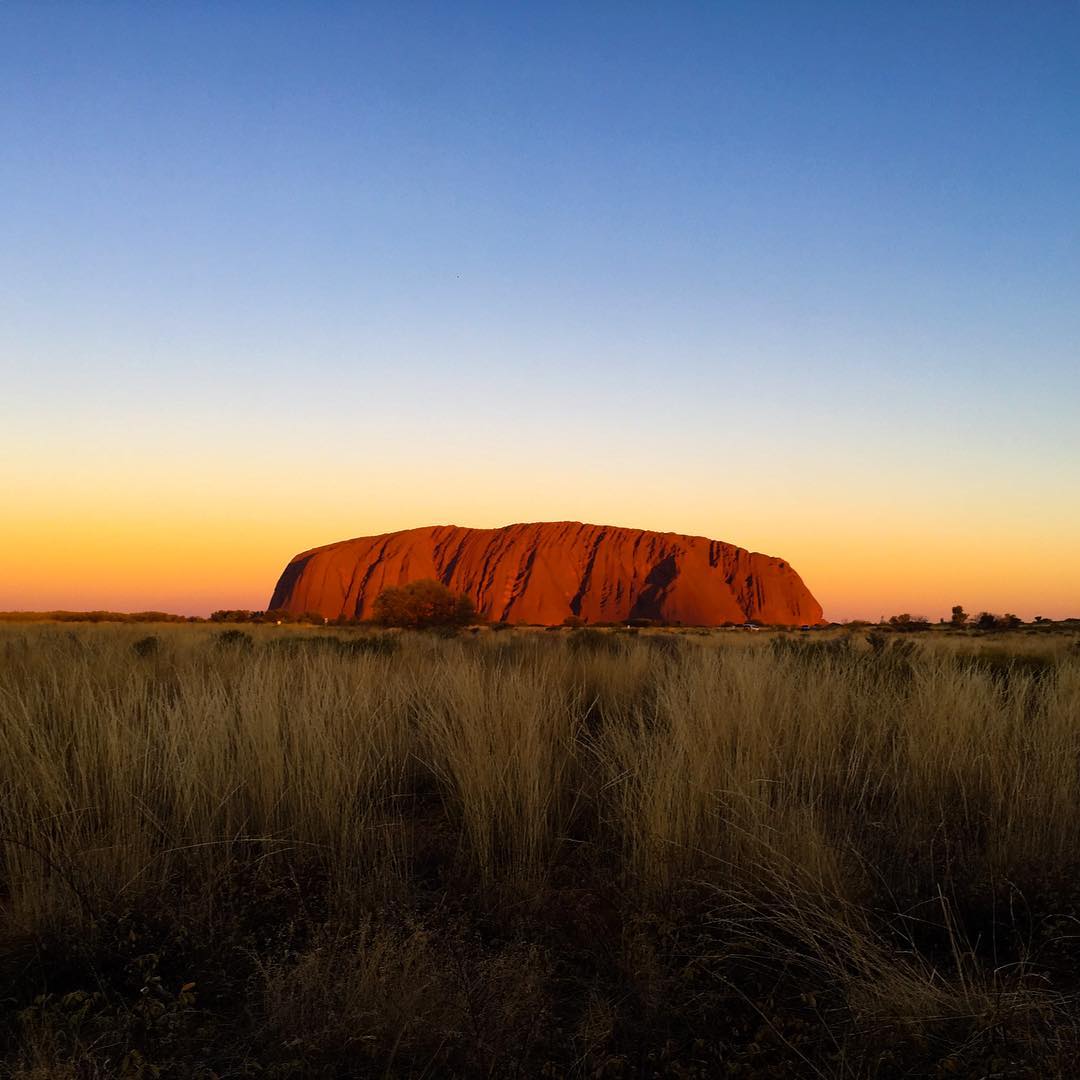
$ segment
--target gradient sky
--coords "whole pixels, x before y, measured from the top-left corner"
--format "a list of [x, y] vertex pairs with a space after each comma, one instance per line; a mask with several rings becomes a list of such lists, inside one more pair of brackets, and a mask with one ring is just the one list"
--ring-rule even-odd
[[488, 527], [523, 520], [572, 519], [708, 535], [790, 559], [833, 619], [965, 608], [1080, 616], [1080, 4], [1074, 2], [603, 4], [7, 3], [0, 5], [0, 609], [264, 607], [280, 570], [295, 551], [347, 537], [440, 522]]

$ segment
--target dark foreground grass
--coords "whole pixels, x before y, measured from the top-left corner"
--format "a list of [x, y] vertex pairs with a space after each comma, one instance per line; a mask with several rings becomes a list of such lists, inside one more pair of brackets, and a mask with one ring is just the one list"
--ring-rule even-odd
[[1080, 657], [1069, 639], [889, 639], [723, 635], [482, 633], [453, 639], [298, 631], [42, 626], [0, 630], [0, 1073], [8, 1078], [469, 1077], [1075, 1077], [1079, 1058]]

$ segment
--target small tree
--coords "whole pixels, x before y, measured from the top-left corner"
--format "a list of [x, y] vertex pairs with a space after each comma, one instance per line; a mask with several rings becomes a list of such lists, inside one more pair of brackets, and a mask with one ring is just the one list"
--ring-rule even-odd
[[951, 618], [951, 623], [955, 628], [963, 627], [968, 621], [969, 617], [961, 605], [956, 605], [952, 607]]
[[995, 628], [997, 624], [997, 617], [992, 613], [984, 611], [980, 613], [976, 620], [975, 626], [981, 630], [991, 630]]
[[455, 594], [443, 584], [433, 580], [418, 580], [399, 587], [385, 589], [376, 599], [373, 612], [373, 620], [387, 626], [418, 629], [429, 627], [466, 625], [476, 620], [475, 606], [469, 597]]

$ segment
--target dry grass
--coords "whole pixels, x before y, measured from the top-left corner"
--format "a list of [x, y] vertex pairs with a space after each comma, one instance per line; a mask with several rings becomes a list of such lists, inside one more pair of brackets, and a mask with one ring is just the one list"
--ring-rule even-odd
[[147, 628], [0, 626], [0, 978], [11, 982], [3, 1075], [23, 1077], [317, 1075], [655, 1075], [1070, 1076], [1080, 1037], [1073, 968], [1080, 822], [1080, 653], [1070, 637], [922, 635], [871, 648], [863, 636], [560, 632], [388, 637], [258, 626], [239, 636], [204, 626]]

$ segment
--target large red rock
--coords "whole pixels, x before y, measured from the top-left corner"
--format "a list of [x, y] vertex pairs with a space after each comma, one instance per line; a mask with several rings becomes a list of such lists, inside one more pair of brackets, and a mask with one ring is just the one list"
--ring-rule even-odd
[[568, 522], [516, 524], [495, 529], [434, 526], [344, 541], [306, 551], [293, 558], [280, 577], [269, 607], [294, 613], [315, 612], [327, 617], [369, 618], [381, 590], [419, 579], [434, 579], [471, 598], [480, 613], [492, 620], [554, 625], [573, 615], [589, 622], [620, 622], [638, 618], [690, 625], [715, 625], [753, 620], [773, 624], [814, 624], [822, 621], [822, 608], [786, 561], [707, 538]]

